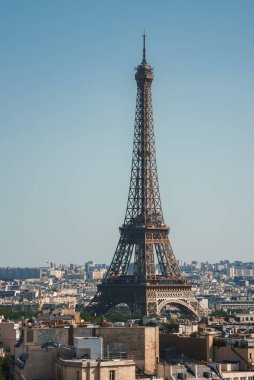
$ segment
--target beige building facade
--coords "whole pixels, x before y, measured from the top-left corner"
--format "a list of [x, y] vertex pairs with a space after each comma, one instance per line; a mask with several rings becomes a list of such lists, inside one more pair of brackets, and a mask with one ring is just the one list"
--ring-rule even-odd
[[219, 362], [228, 361], [235, 362], [239, 362], [239, 366], [240, 370], [254, 370], [254, 340], [253, 343], [253, 347], [251, 344], [248, 348], [248, 344], [245, 345], [247, 346], [240, 346], [238, 347], [233, 345], [219, 346], [214, 346], [214, 361]]
[[14, 354], [14, 347], [16, 343], [19, 338], [20, 332], [19, 325], [18, 323], [3, 321], [0, 324], [0, 347], [4, 349], [4, 351], [10, 352], [13, 356]]
[[133, 360], [96, 360], [66, 360], [58, 358], [56, 360], [56, 380], [135, 380], [135, 364]]
[[138, 369], [145, 372], [148, 375], [154, 375], [156, 368], [156, 362], [159, 357], [159, 327], [147, 327], [139, 326], [137, 327], [101, 327], [96, 330], [96, 335], [101, 337], [103, 340], [104, 352], [110, 351], [109, 352], [116, 355], [122, 352], [126, 352], [128, 356], [133, 358]]
[[[156, 371], [156, 362], [159, 356], [159, 331], [158, 327], [87, 327], [80, 326], [76, 328], [63, 326], [54, 328], [44, 327], [28, 327], [22, 329], [22, 339], [15, 348], [15, 366], [12, 376], [12, 380], [41, 380], [70, 379], [75, 378], [75, 380], [87, 379], [92, 380], [120, 380], [135, 379], [135, 367], [139, 373], [144, 373], [149, 376], [155, 375]], [[81, 355], [82, 359], [77, 359], [77, 347], [75, 347], [75, 341], [83, 341], [81, 340], [92, 341], [102, 339], [103, 343], [100, 357], [96, 360], [88, 355]], [[57, 361], [57, 369], [55, 366]]]

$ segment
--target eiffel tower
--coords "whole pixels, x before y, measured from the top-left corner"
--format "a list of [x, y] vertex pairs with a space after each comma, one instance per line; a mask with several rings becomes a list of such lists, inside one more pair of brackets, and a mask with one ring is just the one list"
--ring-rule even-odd
[[[137, 84], [137, 91], [134, 136], [131, 175], [127, 207], [124, 222], [120, 229], [120, 238], [110, 266], [102, 283], [98, 285], [97, 293], [86, 308], [87, 311], [99, 314], [103, 314], [119, 303], [126, 303], [132, 312], [140, 311], [144, 315], [159, 314], [167, 304], [175, 304], [199, 318], [203, 315], [203, 310], [192, 293], [191, 286], [183, 276], [175, 258], [168, 236], [170, 228], [165, 224], [162, 209], [160, 196], [157, 170], [151, 88], [153, 79], [153, 69], [146, 61], [146, 36], [143, 34], [143, 58], [141, 64], [136, 69], [135, 77]], [[129, 273], [132, 256], [134, 257], [132, 265], [133, 273]], [[156, 273], [156, 256], [160, 272]]]

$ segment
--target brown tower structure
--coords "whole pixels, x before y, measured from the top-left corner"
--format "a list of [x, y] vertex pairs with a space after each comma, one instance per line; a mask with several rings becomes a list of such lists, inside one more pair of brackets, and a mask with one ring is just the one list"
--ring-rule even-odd
[[[154, 75], [152, 67], [147, 63], [146, 57], [145, 34], [143, 40], [143, 58], [141, 64], [137, 67], [135, 77], [137, 84], [137, 92], [134, 137], [131, 174], [127, 208], [123, 225], [120, 228], [120, 238], [113, 259], [104, 279], [98, 286], [97, 293], [86, 309], [101, 315], [118, 303], [126, 303], [132, 312], [139, 311], [146, 315], [157, 314], [169, 303], [177, 304], [181, 307], [187, 309], [200, 318], [203, 313], [202, 309], [191, 291], [191, 285], [184, 279], [177, 263], [168, 237], [169, 227], [165, 224], [161, 204], [157, 171], [151, 87]], [[131, 274], [129, 269], [133, 256], [133, 270]], [[160, 272], [156, 274], [156, 256]]]

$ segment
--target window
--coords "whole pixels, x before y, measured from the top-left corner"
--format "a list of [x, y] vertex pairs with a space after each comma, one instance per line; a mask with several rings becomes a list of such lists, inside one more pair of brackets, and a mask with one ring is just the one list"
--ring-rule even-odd
[[109, 380], [116, 380], [115, 371], [116, 370], [110, 370], [109, 373]]
[[79, 371], [77, 371], [76, 374], [76, 380], [80, 380]]

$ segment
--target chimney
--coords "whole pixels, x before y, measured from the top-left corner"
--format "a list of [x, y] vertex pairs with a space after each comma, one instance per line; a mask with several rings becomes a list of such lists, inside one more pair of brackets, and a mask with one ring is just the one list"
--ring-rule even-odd
[[68, 331], [68, 345], [70, 346], [74, 346], [74, 334], [73, 325], [70, 325]]

